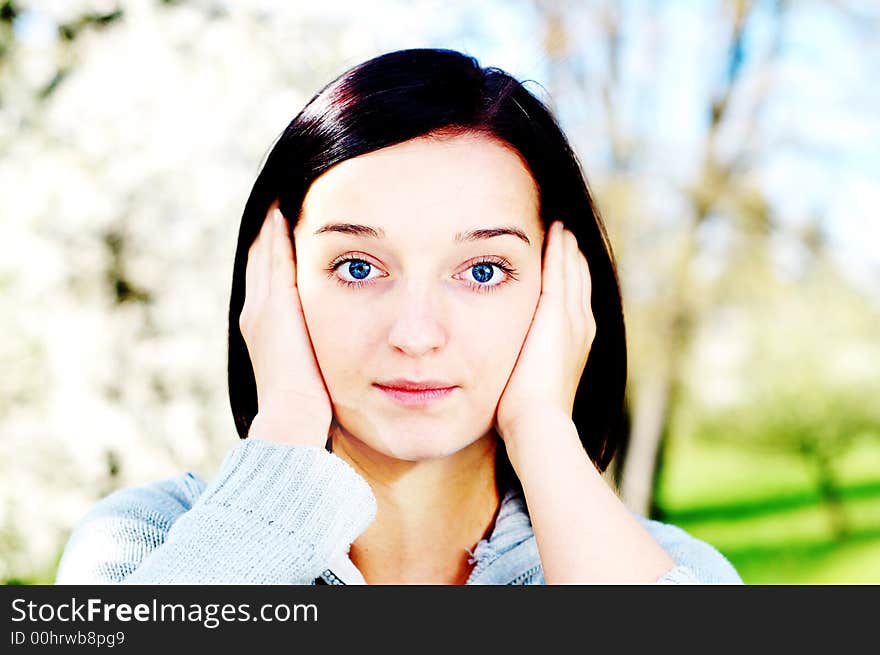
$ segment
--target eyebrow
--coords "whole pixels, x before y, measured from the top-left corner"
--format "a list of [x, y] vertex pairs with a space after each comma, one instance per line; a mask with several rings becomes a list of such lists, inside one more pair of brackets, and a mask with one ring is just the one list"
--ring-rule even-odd
[[[505, 235], [513, 236], [520, 239], [530, 246], [531, 242], [523, 231], [514, 227], [494, 227], [492, 228], [485, 228], [456, 233], [453, 241], [460, 243], [477, 241]], [[368, 226], [348, 223], [332, 223], [323, 226], [314, 232], [315, 236], [324, 233], [342, 233], [360, 237], [367, 237], [377, 239], [385, 238], [385, 232], [380, 228], [376, 229]]]

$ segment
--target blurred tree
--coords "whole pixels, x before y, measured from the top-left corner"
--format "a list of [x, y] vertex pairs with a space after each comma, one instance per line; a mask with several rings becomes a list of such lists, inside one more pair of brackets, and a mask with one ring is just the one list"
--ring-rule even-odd
[[845, 538], [849, 531], [840, 489], [835, 472], [835, 463], [856, 442], [865, 438], [880, 439], [880, 406], [876, 402], [880, 389], [829, 387], [813, 376], [797, 377], [793, 384], [777, 385], [765, 393], [757, 394], [748, 402], [730, 409], [701, 412], [696, 428], [700, 439], [737, 445], [757, 453], [766, 452], [800, 455], [811, 464], [816, 476], [816, 487], [820, 498], [828, 510], [829, 523], [834, 536], [839, 539]]
[[[628, 397], [631, 429], [615, 464], [614, 474], [624, 500], [632, 509], [646, 514], [650, 511], [662, 449], [682, 385], [682, 359], [691, 345], [694, 328], [707, 308], [704, 285], [694, 277], [693, 268], [701, 247], [698, 235], [704, 223], [710, 219], [738, 224], [755, 215], [745, 211], [739, 199], [745, 193], [760, 195], [746, 176], [735, 175], [743, 166], [743, 151], [720, 152], [718, 138], [729, 120], [736, 121], [740, 130], [749, 130], [768, 90], [765, 85], [753, 91], [752, 112], [729, 119], [730, 100], [743, 82], [744, 37], [753, 2], [728, 2], [717, 31], [727, 34], [725, 62], [714, 88], [707, 87], [706, 103], [707, 125], [697, 152], [698, 162], [685, 182], [675, 182], [683, 213], [666, 226], [645, 216], [647, 208], [640, 205], [637, 188], [645, 181], [644, 161], [662, 144], [645, 142], [636, 125], [625, 123], [624, 97], [637, 87], [640, 95], [652, 92], [651, 68], [642, 70], [647, 79], [622, 77], [621, 64], [626, 25], [633, 27], [639, 20], [656, 21], [648, 4], [631, 10], [645, 16], [630, 16], [624, 25], [619, 2], [606, 2], [597, 22], [605, 51], [605, 70], [590, 78], [583, 62], [589, 55], [579, 50], [584, 42], [566, 30], [583, 23], [585, 18], [571, 18], [565, 13], [583, 11], [575, 6], [539, 1], [537, 5], [545, 25], [547, 55], [551, 62], [554, 95], [594, 94], [598, 86], [603, 108], [608, 147], [607, 179], [601, 176], [598, 194], [624, 273], [637, 266], [663, 278], [645, 307], [629, 303], [631, 335], [639, 367], [632, 371]], [[655, 242], [644, 244], [644, 231], [658, 229], [672, 232], [671, 250], [657, 252]], [[766, 75], [779, 45], [770, 48], [753, 75]], [[777, 4], [776, 29], [781, 33], [782, 3]], [[765, 233], [769, 222], [769, 211], [759, 214]], [[759, 200], [759, 206], [766, 211], [766, 203]], [[635, 227], [625, 225], [645, 222]]]
[[[534, 5], [542, 23], [550, 89], [553, 96], [570, 100], [562, 115], [574, 124], [572, 131], [583, 144], [578, 151], [596, 159], [596, 165], [588, 170], [619, 261], [627, 310], [631, 360], [628, 400], [631, 428], [611, 472], [627, 505], [641, 513], [656, 513], [653, 503], [663, 460], [663, 447], [686, 388], [694, 384], [685, 371], [698, 329], [737, 295], [735, 288], [744, 272], [761, 287], [779, 275], [770, 250], [777, 242], [806, 243], [806, 235], [777, 220], [777, 208], [767, 196], [759, 168], [769, 153], [780, 147], [777, 135], [763, 127], [763, 114], [784, 100], [784, 89], [776, 83], [790, 7], [788, 3], [732, 0], [709, 5], [719, 10], [704, 12], [713, 22], [699, 26], [705, 35], [692, 55], [711, 79], [694, 81], [687, 70], [663, 71], [667, 53], [684, 27], [669, 17], [687, 12], [662, 12], [657, 4], [608, 2], [583, 5], [535, 0]], [[693, 107], [702, 102], [705, 121], [685, 127], [681, 122], [657, 126], [655, 114], [676, 121], [673, 110]], [[578, 109], [587, 115], [591, 104], [605, 108], [598, 128], [584, 128], [596, 114], [576, 117]], [[671, 151], [669, 130], [679, 130], [689, 146]], [[670, 83], [682, 78], [690, 81], [679, 98]], [[604, 159], [594, 154], [604, 142]]]
[[[768, 273], [775, 263], [773, 248], [766, 242], [749, 257], [749, 265], [733, 266], [715, 286], [721, 300], [695, 339], [696, 346], [682, 364], [686, 379], [692, 380], [672, 421], [673, 428], [700, 440], [728, 443], [755, 452], [781, 453], [806, 458], [815, 472], [817, 492], [827, 508], [832, 534], [843, 539], [849, 531], [834, 466], [862, 439], [880, 440], [880, 374], [876, 371], [880, 356], [880, 344], [876, 337], [876, 327], [880, 322], [880, 308], [841, 276], [833, 256], [833, 247], [816, 222], [806, 224], [801, 234], [800, 263], [789, 280]], [[740, 350], [725, 371], [705, 370], [710, 356], [705, 345], [708, 331], [719, 332], [722, 321], [734, 334]], [[741, 393], [730, 396], [699, 388], [700, 384], [724, 375], [745, 381]]]

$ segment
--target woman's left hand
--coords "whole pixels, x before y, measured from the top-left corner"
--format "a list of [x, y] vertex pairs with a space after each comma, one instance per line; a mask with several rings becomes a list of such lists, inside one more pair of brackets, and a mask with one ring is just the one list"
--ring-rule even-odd
[[514, 368], [498, 403], [496, 426], [509, 450], [521, 424], [537, 417], [560, 414], [571, 418], [575, 396], [596, 332], [596, 326], [591, 307], [591, 281], [587, 261], [578, 246], [576, 238], [560, 221], [554, 221], [549, 228], [543, 261], [541, 292], [532, 322]]

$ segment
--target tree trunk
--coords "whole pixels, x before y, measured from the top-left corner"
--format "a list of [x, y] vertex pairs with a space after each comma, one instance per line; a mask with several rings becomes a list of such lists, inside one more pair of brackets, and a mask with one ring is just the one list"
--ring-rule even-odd
[[821, 452], [816, 452], [815, 459], [817, 469], [818, 487], [821, 499], [828, 513], [829, 522], [835, 539], [839, 541], [847, 538], [850, 531], [839, 487], [836, 481], [829, 457]]
[[647, 516], [650, 512], [654, 491], [661, 436], [665, 433], [669, 412], [670, 380], [666, 378], [646, 383], [639, 389], [634, 406], [631, 429], [627, 451], [622, 464], [622, 474], [620, 482], [620, 494], [622, 499], [631, 510]]

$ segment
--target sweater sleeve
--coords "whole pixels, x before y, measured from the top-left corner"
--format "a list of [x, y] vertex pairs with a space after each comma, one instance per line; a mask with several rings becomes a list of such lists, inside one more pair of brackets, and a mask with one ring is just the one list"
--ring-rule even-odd
[[709, 544], [694, 537], [679, 527], [634, 514], [640, 523], [645, 527], [658, 544], [666, 551], [676, 565], [655, 581], [656, 584], [744, 584], [734, 567], [719, 551]]
[[157, 483], [120, 490], [99, 502], [77, 525], [63, 553], [55, 584], [121, 583], [126, 584], [309, 584], [358, 537], [374, 519], [378, 505], [368, 483], [341, 458], [321, 448], [280, 444], [257, 439], [246, 439], [229, 450], [214, 480], [200, 492], [201, 482], [191, 474]]

